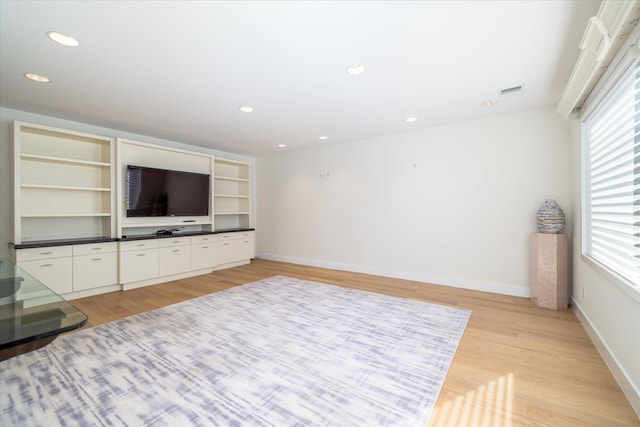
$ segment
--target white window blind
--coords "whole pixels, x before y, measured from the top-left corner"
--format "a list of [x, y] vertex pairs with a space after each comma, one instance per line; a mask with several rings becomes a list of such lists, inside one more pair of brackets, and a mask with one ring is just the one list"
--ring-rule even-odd
[[635, 61], [585, 122], [586, 146], [585, 170], [586, 186], [583, 228], [584, 242], [583, 253], [635, 287], [640, 287], [640, 65]]

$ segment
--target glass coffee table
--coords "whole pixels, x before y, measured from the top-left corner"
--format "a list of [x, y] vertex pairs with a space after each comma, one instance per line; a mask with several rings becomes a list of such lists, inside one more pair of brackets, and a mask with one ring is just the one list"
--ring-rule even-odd
[[85, 325], [88, 319], [85, 314], [6, 258], [0, 258], [0, 361], [31, 350], [38, 348], [51, 342], [58, 334], [79, 328]]

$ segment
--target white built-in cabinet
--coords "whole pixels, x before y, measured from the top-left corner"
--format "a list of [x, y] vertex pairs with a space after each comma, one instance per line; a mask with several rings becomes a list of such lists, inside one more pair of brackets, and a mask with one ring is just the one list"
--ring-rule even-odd
[[58, 294], [67, 294], [74, 293], [79, 297], [94, 294], [93, 290], [101, 288], [105, 291], [112, 291], [117, 283], [118, 264], [117, 259], [117, 242], [104, 242], [102, 243], [55, 246], [21, 249], [15, 251], [15, 261], [22, 269]]
[[[217, 236], [212, 234], [197, 236], [191, 236], [191, 270], [199, 270], [212, 268], [218, 265]], [[252, 256], [246, 259], [253, 258], [253, 253]]]
[[81, 244], [73, 245], [73, 292], [86, 291], [106, 286], [118, 284], [118, 263], [117, 242], [105, 242], [103, 243]]
[[[89, 134], [16, 121], [14, 125], [14, 204], [13, 257], [20, 267], [57, 293], [71, 299], [119, 289], [128, 289], [214, 271], [248, 263], [254, 256], [255, 248], [251, 214], [251, 168], [249, 163], [218, 158], [211, 155], [140, 142]], [[211, 178], [210, 215], [201, 217], [127, 218], [125, 205], [126, 167], [131, 165], [209, 174]], [[180, 230], [172, 236], [155, 236], [156, 230], [176, 227]]]
[[254, 250], [255, 246], [254, 241], [254, 231], [243, 231], [245, 232], [223, 233], [218, 235], [218, 261], [220, 265], [228, 265], [238, 263], [242, 263], [246, 260], [254, 257]]
[[120, 260], [119, 271], [120, 273], [119, 282], [123, 284], [153, 279], [158, 278], [158, 240], [148, 239], [142, 240], [119, 242], [119, 252]]
[[115, 181], [115, 139], [15, 121], [14, 126], [14, 225], [13, 242], [19, 244], [34, 241], [74, 238], [103, 237], [113, 237], [116, 233], [114, 209], [115, 197], [114, 187]]
[[159, 239], [158, 244], [159, 248], [158, 252], [159, 264], [158, 272], [159, 276], [166, 276], [188, 272], [191, 270], [191, 250], [190, 237], [170, 237], [172, 238]]

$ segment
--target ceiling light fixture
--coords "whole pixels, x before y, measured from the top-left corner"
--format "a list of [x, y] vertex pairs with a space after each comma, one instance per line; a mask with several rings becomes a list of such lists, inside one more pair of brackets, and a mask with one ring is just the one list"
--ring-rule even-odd
[[479, 104], [483, 107], [488, 107], [496, 105], [499, 102], [496, 100], [486, 100]]
[[46, 83], [50, 82], [50, 79], [44, 76], [34, 73], [25, 73], [24, 76], [34, 81], [42, 83]]
[[47, 33], [49, 38], [54, 41], [65, 46], [74, 47], [75, 47], [79, 46], [79, 42], [74, 38], [70, 36], [57, 32], [51, 32]]
[[405, 122], [410, 123], [415, 122], [417, 121], [417, 117], [407, 117], [405, 120]]
[[347, 73], [351, 75], [358, 75], [362, 74], [365, 70], [365, 69], [364, 65], [356, 64], [357, 65], [352, 65], [347, 68]]
[[239, 107], [240, 111], [247, 113], [253, 112], [255, 110], [252, 107], [248, 106]]
[[278, 144], [277, 146], [280, 148], [284, 148], [288, 146], [285, 144]]
[[330, 137], [326, 136], [320, 136], [318, 139], [323, 141], [328, 139]]

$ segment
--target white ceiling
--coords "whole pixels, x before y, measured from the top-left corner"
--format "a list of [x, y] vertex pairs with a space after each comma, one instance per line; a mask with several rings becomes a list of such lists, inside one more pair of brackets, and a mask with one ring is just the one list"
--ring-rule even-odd
[[[276, 145], [287, 144], [289, 150], [364, 139], [554, 104], [558, 101], [579, 53], [578, 45], [589, 17], [596, 15], [600, 1], [317, 1], [313, 2], [235, 1], [24, 1], [0, 0], [0, 106], [8, 107], [226, 151], [257, 155], [284, 150]], [[74, 48], [57, 45], [46, 36], [51, 30], [77, 37], [81, 46]], [[27, 71], [49, 76], [51, 83], [35, 83], [23, 77]], [[499, 90], [522, 84], [525, 89], [517, 95], [499, 97]], [[367, 70], [360, 76], [347, 75], [346, 67], [353, 64], [364, 64]], [[494, 107], [480, 107], [481, 102], [492, 99], [500, 101]], [[249, 105], [256, 111], [242, 114], [239, 107]], [[411, 115], [419, 118], [415, 123], [404, 122]], [[323, 134], [330, 138], [323, 143], [317, 139]]]

